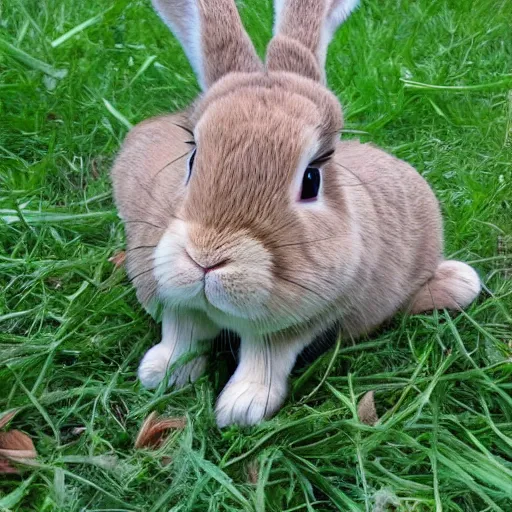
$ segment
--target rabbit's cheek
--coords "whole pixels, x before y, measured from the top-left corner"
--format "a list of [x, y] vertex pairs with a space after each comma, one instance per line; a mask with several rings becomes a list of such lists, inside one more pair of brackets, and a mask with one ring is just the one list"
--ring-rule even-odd
[[163, 236], [154, 252], [154, 257], [153, 274], [158, 284], [158, 291], [161, 298], [169, 300], [173, 302], [186, 302], [191, 300], [199, 295], [203, 287], [203, 272], [190, 258], [185, 251], [180, 234], [168, 232]]
[[207, 274], [205, 278], [205, 295], [209, 303], [217, 309], [226, 314], [240, 318], [253, 319], [261, 316], [265, 311], [264, 307], [270, 295], [271, 285], [271, 277], [262, 272], [252, 271], [246, 268], [234, 269], [227, 267], [218, 271]]

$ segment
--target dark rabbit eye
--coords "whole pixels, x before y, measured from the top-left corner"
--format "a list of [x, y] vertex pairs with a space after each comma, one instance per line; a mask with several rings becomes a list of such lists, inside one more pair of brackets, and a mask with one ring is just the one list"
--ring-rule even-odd
[[194, 148], [188, 159], [187, 166], [188, 164], [188, 171], [187, 176], [186, 183], [188, 183], [190, 179], [192, 173], [193, 165], [196, 153], [196, 148]]
[[320, 186], [321, 181], [321, 177], [319, 169], [312, 167], [308, 167], [304, 173], [302, 183], [301, 200], [310, 200], [316, 198], [318, 194]]

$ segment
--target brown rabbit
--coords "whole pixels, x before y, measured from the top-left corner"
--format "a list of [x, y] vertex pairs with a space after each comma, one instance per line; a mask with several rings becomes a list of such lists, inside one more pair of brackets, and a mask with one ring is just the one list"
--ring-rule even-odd
[[[354, 141], [339, 142], [343, 116], [337, 99], [325, 86], [324, 64], [328, 44], [336, 29], [355, 6], [358, 0], [276, 0], [275, 34], [268, 47], [265, 65], [259, 60], [243, 28], [233, 0], [153, 0], [158, 11], [181, 42], [205, 92], [188, 112], [156, 118], [141, 123], [129, 133], [112, 171], [115, 199], [127, 231], [127, 268], [143, 306], [162, 318], [162, 341], [147, 352], [138, 369], [143, 386], [154, 388], [166, 377], [170, 364], [169, 384], [181, 386], [200, 377], [206, 365], [203, 347], [225, 328], [241, 335], [239, 366], [217, 400], [216, 411], [218, 425], [254, 424], [276, 413], [287, 395], [287, 379], [299, 352], [335, 321], [340, 323], [344, 334], [352, 338], [369, 331], [400, 310], [416, 313], [437, 308], [459, 309], [469, 304], [479, 294], [480, 282], [475, 270], [462, 262], [443, 260], [442, 223], [438, 203], [427, 183], [412, 167], [377, 148]], [[190, 352], [198, 356], [180, 366], [177, 362]]]

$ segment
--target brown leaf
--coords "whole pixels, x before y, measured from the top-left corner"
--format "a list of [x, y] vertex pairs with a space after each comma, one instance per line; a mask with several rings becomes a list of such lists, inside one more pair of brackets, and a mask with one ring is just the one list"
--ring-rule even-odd
[[170, 418], [158, 417], [157, 412], [152, 412], [146, 419], [142, 425], [136, 438], [134, 447], [137, 449], [147, 448], [156, 449], [163, 445], [167, 438], [169, 431], [178, 430], [182, 430], [186, 425], [186, 418], [182, 417]]
[[374, 398], [374, 391], [368, 391], [363, 397], [360, 401], [357, 408], [357, 413], [360, 421], [365, 424], [373, 426], [378, 422], [379, 418], [376, 410]]
[[33, 442], [29, 436], [17, 430], [14, 430], [6, 432], [0, 432], [0, 473], [18, 473], [19, 471], [9, 463], [12, 461], [17, 462], [23, 462], [29, 459], [35, 459], [37, 455]]
[[109, 258], [109, 262], [113, 263], [116, 269], [119, 268], [124, 265], [125, 259], [126, 259], [126, 255], [125, 251], [121, 251], [111, 256], [113, 257]]
[[1, 456], [13, 459], [34, 458], [37, 456], [33, 442], [29, 436], [17, 430], [14, 430], [6, 432], [0, 432], [0, 456]]
[[18, 469], [11, 465], [9, 461], [5, 459], [0, 458], [0, 474], [19, 474], [20, 472]]
[[17, 414], [18, 410], [14, 409], [4, 414], [0, 417], [0, 428], [2, 428]]

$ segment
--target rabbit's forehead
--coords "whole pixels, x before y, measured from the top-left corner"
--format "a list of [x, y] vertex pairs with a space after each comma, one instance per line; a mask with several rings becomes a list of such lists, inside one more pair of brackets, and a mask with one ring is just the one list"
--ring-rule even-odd
[[278, 165], [283, 172], [283, 163], [294, 163], [311, 146], [315, 146], [320, 134], [322, 123], [322, 117], [315, 104], [309, 100], [298, 95], [290, 95], [276, 94], [271, 91], [260, 91], [259, 94], [243, 92], [219, 99], [211, 105], [198, 122], [194, 130], [198, 151], [212, 165], [231, 165], [244, 168], [264, 165], [271, 170]]
[[341, 122], [341, 112], [339, 102], [335, 95], [322, 85], [317, 82], [294, 73], [268, 71], [264, 73], [233, 73], [227, 75], [213, 85], [196, 103], [192, 115], [193, 123], [197, 122], [209, 107], [218, 100], [225, 97], [234, 98], [238, 97], [250, 102], [262, 94], [266, 94], [268, 99], [273, 96], [279, 103], [282, 97], [302, 96], [317, 105], [329, 122]]
[[229, 171], [229, 179], [235, 179], [238, 174], [242, 180], [249, 173], [278, 175], [284, 185], [288, 181], [287, 176], [292, 173], [304, 154], [310, 153], [312, 148], [316, 149], [321, 135], [321, 117], [312, 102], [298, 100], [294, 98], [283, 98], [282, 102], [272, 107], [264, 101], [255, 101], [251, 95], [251, 101], [237, 100], [227, 98], [212, 105], [196, 126], [195, 133], [198, 152], [196, 160], [200, 166], [206, 165], [218, 172]]
[[305, 125], [319, 125], [322, 121], [322, 113], [312, 100], [299, 94], [290, 93], [279, 89], [275, 90], [261, 89], [235, 91], [234, 93], [219, 98], [210, 104], [198, 121], [196, 128], [196, 133], [199, 138], [205, 133], [211, 132], [212, 125], [216, 126], [217, 130], [222, 129], [223, 134], [228, 133], [230, 128], [242, 124], [248, 126], [254, 125], [259, 128], [267, 125], [269, 130], [275, 129], [276, 125], [289, 124], [291, 128], [299, 128]]
[[267, 131], [267, 138], [282, 141], [283, 149], [287, 146], [287, 140], [294, 138], [300, 140], [304, 134], [310, 135], [311, 131], [319, 132], [319, 136], [329, 140], [333, 134], [339, 133], [342, 127], [342, 114], [340, 105], [336, 97], [327, 89], [312, 81], [289, 73], [277, 73], [259, 74], [255, 73], [236, 77], [223, 79], [211, 89], [197, 102], [194, 109], [190, 114], [190, 122], [194, 129], [196, 140], [199, 144], [212, 140], [219, 143], [232, 137], [238, 137], [242, 126], [245, 137], [250, 136], [251, 129], [255, 132]]

